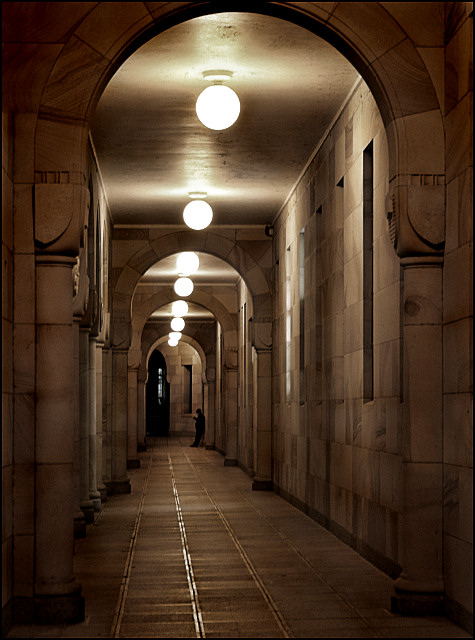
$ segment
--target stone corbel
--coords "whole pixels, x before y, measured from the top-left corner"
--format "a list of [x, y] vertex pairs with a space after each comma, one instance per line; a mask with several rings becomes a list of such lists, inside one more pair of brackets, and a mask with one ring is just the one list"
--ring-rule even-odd
[[77, 259], [77, 263], [73, 268], [73, 293], [75, 294], [73, 298], [73, 316], [78, 319], [82, 318], [86, 311], [89, 298], [89, 279], [87, 273], [87, 268], [85, 260], [82, 259], [83, 250], [82, 249]]
[[391, 241], [396, 252], [400, 257], [417, 256], [442, 255], [445, 241], [445, 194], [444, 177], [440, 175], [413, 175], [403, 182], [395, 181], [390, 187], [390, 191], [387, 198], [387, 216]]
[[227, 348], [224, 352], [224, 368], [228, 370], [237, 370], [238, 364], [238, 357], [237, 350]]
[[142, 353], [140, 349], [130, 348], [128, 354], [128, 369], [136, 369], [140, 367], [142, 358]]
[[121, 322], [115, 321], [111, 328], [111, 347], [118, 349], [128, 349], [131, 343], [131, 327], [129, 322]]
[[216, 379], [216, 369], [213, 367], [207, 367], [203, 376], [203, 382], [214, 382]]
[[249, 327], [252, 346], [257, 350], [270, 350], [272, 347], [272, 322], [269, 320], [261, 321], [257, 321], [251, 318], [249, 322]]
[[146, 384], [146, 383], [148, 379], [148, 372], [141, 364], [138, 369], [138, 374], [137, 379], [138, 383]]
[[77, 256], [79, 252], [84, 228], [86, 226], [90, 200], [89, 190], [83, 184], [67, 183], [39, 183], [34, 185], [34, 215], [35, 245], [38, 251], [60, 255]]

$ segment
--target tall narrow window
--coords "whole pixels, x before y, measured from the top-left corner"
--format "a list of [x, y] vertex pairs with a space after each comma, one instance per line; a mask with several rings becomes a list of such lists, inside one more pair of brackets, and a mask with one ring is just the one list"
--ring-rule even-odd
[[363, 398], [366, 403], [374, 398], [374, 366], [373, 343], [373, 265], [374, 261], [373, 252], [373, 192], [374, 188], [373, 165], [373, 143], [371, 142], [363, 153]]
[[300, 319], [299, 348], [299, 370], [300, 404], [304, 404], [305, 400], [305, 232], [303, 229], [299, 235], [299, 313]]
[[184, 365], [184, 377], [183, 381], [184, 399], [183, 406], [184, 404], [184, 413], [192, 413], [192, 365]]
[[164, 371], [162, 368], [158, 368], [157, 392], [158, 400], [158, 405], [162, 404], [165, 399], [165, 394], [164, 375]]
[[291, 346], [292, 333], [291, 310], [291, 281], [290, 276], [291, 270], [290, 257], [290, 246], [286, 250], [285, 265], [285, 273], [286, 277], [285, 286], [285, 358], [286, 365], [285, 370], [285, 384], [286, 402], [290, 404], [291, 398], [291, 357], [292, 353]]

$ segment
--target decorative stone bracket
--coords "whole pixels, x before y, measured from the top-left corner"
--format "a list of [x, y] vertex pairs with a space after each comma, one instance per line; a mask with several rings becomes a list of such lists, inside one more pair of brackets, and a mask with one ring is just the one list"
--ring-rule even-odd
[[78, 255], [85, 225], [86, 225], [90, 198], [89, 190], [83, 185], [75, 183], [40, 183], [34, 185], [34, 214], [35, 246], [41, 251], [62, 255]]
[[268, 350], [272, 348], [272, 323], [269, 318], [262, 321], [257, 321], [251, 318], [249, 322], [249, 326], [252, 346], [259, 350]]
[[390, 186], [390, 190], [387, 200], [387, 214], [390, 236], [393, 246], [400, 257], [405, 257], [417, 255], [437, 255], [442, 254], [445, 241], [445, 196], [444, 175], [411, 175], [405, 184], [396, 182]]

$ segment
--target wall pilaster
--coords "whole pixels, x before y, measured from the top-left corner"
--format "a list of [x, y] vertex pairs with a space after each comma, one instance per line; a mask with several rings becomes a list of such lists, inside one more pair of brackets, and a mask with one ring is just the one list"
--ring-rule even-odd
[[403, 279], [402, 315], [403, 331], [403, 436], [402, 497], [402, 573], [394, 583], [395, 594], [392, 599], [392, 610], [399, 613], [416, 615], [439, 614], [443, 612], [442, 543], [443, 503], [442, 480], [442, 259], [437, 257], [407, 257], [401, 259]]

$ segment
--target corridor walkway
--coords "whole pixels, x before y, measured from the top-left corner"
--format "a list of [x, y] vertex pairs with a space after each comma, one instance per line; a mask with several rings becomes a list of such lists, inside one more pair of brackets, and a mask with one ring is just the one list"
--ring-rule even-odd
[[406, 618], [391, 614], [389, 610], [392, 581], [328, 532], [274, 493], [252, 491], [250, 478], [240, 468], [223, 466], [223, 457], [214, 451], [189, 448], [190, 441], [170, 438], [154, 440], [141, 456], [141, 469], [131, 470], [132, 495], [110, 497], [102, 512], [88, 529], [87, 537], [76, 542], [76, 573], [86, 599], [86, 621], [69, 627], [16, 627], [8, 637], [83, 638], [87, 637], [148, 638], [331, 638], [467, 638], [471, 636], [444, 618]]

